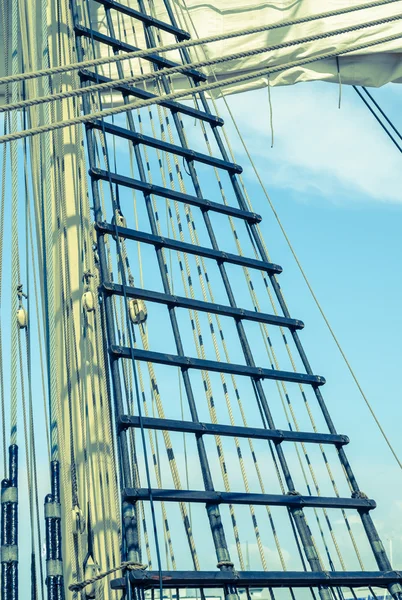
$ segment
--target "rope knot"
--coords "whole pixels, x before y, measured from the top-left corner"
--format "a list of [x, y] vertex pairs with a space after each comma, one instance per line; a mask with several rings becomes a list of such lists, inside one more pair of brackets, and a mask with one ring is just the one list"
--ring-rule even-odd
[[351, 496], [352, 498], [361, 499], [368, 499], [368, 497], [365, 493], [360, 490], [356, 491], [354, 491]]
[[221, 567], [225, 566], [233, 568], [234, 566], [233, 562], [232, 562], [229, 560], [222, 560], [217, 563], [217, 568], [221, 568]]
[[73, 592], [79, 592], [88, 586], [120, 570], [138, 570], [145, 569], [148, 567], [142, 564], [135, 561], [123, 561], [119, 566], [111, 568], [107, 571], [86, 579], [80, 582], [70, 585], [68, 589]]
[[147, 566], [140, 563], [131, 562], [129, 561], [130, 562], [122, 563], [122, 567], [128, 570], [144, 570], [148, 567]]
[[301, 495], [298, 491], [294, 490], [289, 490], [286, 494], [286, 495], [293, 496], [301, 496]]

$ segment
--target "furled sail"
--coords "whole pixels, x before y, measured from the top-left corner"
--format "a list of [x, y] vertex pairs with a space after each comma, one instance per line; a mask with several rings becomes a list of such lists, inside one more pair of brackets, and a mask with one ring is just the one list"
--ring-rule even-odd
[[[402, 82], [402, 19], [388, 21], [401, 13], [400, 2], [382, 3], [368, 3], [364, 0], [340, 0], [335, 3], [329, 0], [304, 0], [300, 2], [277, 0], [273, 2], [250, 0], [213, 0], [206, 3], [202, 0], [176, 0], [171, 3], [178, 22], [183, 29], [190, 32], [193, 39], [229, 35], [234, 32], [258, 27], [265, 24], [293, 23], [286, 26], [249, 35], [212, 42], [189, 49], [193, 61], [215, 60], [237, 53], [280, 46], [276, 49], [204, 67], [210, 81], [217, 79], [225, 84], [229, 78], [256, 73], [266, 67], [283, 67], [280, 71], [269, 74], [270, 85], [289, 85], [297, 83], [320, 80], [346, 84], [378, 87], [390, 82], [398, 83]], [[267, 85], [268, 75], [262, 76], [222, 88], [225, 94], [243, 91]], [[107, 32], [107, 25], [98, 4], [93, 4], [93, 15], [101, 32]], [[154, 17], [163, 20], [166, 14], [164, 0], [155, 0], [151, 3]], [[173, 79], [175, 89], [181, 89], [188, 84], [188, 79], [174, 74]], [[133, 31], [126, 36], [130, 45], [141, 46], [142, 40]], [[356, 27], [362, 28], [319, 39], [325, 33]], [[299, 62], [316, 56], [316, 61], [286, 69], [288, 63]], [[161, 45], [172, 43], [170, 35], [161, 31]], [[301, 39], [310, 40], [286, 47], [282, 45]], [[385, 43], [381, 41], [399, 34], [401, 37]], [[321, 55], [334, 54], [331, 58], [318, 60]], [[351, 9], [369, 4], [370, 8], [358, 10]], [[332, 16], [315, 17], [330, 13], [336, 13]], [[149, 69], [149, 65], [143, 64], [142, 69]], [[176, 58], [172, 51], [168, 57]], [[128, 75], [128, 64], [124, 73]]]
[[[215, 60], [235, 54], [265, 49], [266, 51], [250, 56], [245, 56], [204, 67], [210, 81], [218, 80], [225, 84], [229, 78], [253, 74], [265, 68], [274, 67], [280, 70], [221, 88], [225, 94], [266, 86], [269, 77], [270, 85], [285, 85], [318, 80], [348, 84], [378, 87], [390, 82], [398, 83], [402, 82], [402, 20], [398, 18], [401, 11], [400, 2], [375, 2], [340, 0], [335, 3], [328, 0], [305, 0], [301, 2], [277, 0], [273, 2], [250, 0], [212, 0], [206, 3], [201, 0], [175, 0], [171, 5], [177, 20], [183, 30], [189, 31], [194, 39], [215, 36], [228, 36], [237, 31], [252, 29], [265, 24], [271, 26], [288, 23], [284, 26], [243, 36], [206, 43], [190, 49], [192, 61]], [[92, 27], [103, 35], [108, 29], [101, 3], [90, 1]], [[138, 65], [124, 63], [124, 76], [149, 72], [149, 63], [144, 61]], [[143, 47], [144, 33], [132, 30], [126, 32], [128, 46]], [[163, 21], [166, 15], [164, 0], [155, 0], [149, 4], [154, 17]], [[5, 72], [6, 50], [0, 33], [0, 78]], [[188, 79], [177, 73], [172, 77], [175, 90], [188, 86]], [[171, 38], [167, 32], [161, 31], [158, 45], [171, 44]], [[99, 69], [104, 74], [115, 75], [116, 67], [107, 65]], [[321, 38], [323, 34], [355, 27], [359, 29]], [[289, 63], [299, 62], [316, 57], [314, 62], [288, 67]], [[103, 44], [95, 39], [95, 44], [100, 54], [107, 52]], [[119, 28], [118, 17], [113, 13], [114, 27]], [[179, 56], [177, 50], [168, 54], [173, 60]], [[41, 9], [36, 6], [35, 13], [40, 20]], [[0, 101], [6, 90], [0, 86]], [[130, 6], [129, 0], [122, 0], [120, 4]], [[285, 45], [298, 40], [305, 40], [300, 43]], [[331, 57], [319, 59], [329, 53]]]

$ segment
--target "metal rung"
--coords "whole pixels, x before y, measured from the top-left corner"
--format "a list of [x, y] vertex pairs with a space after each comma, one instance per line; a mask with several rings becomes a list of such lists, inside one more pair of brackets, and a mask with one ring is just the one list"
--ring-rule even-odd
[[[126, 52], [133, 52], [142, 50], [140, 48], [124, 42], [112, 37], [90, 29], [81, 25], [76, 25], [75, 28], [76, 35], [86, 37], [97, 42], [113, 47], [114, 50], [118, 50]], [[162, 68], [177, 67], [182, 65], [176, 62], [167, 59], [156, 54], [148, 54], [142, 58], [151, 62]], [[191, 68], [184, 68], [181, 73], [190, 77], [197, 81], [206, 81], [207, 77], [201, 72]]]
[[[349, 588], [373, 586], [380, 587], [386, 587], [393, 584], [402, 582], [402, 575], [401, 571], [382, 572], [378, 571], [351, 572], [345, 571], [330, 571], [316, 572], [304, 571], [300, 572], [296, 571], [240, 571], [226, 570], [222, 571], [162, 571], [163, 588], [218, 588], [228, 584], [237, 587], [279, 588], [288, 587], [315, 587], [319, 586], [332, 587], [344, 586]], [[129, 580], [135, 586], [143, 586], [153, 588], [159, 587], [160, 575], [158, 571], [134, 570], [129, 572]], [[119, 578], [111, 582], [111, 589], [125, 589], [127, 578]]]
[[217, 435], [231, 437], [247, 438], [267, 440], [271, 440], [277, 444], [284, 442], [300, 442], [320, 444], [332, 444], [336, 446], [342, 446], [349, 443], [349, 439], [346, 435], [323, 434], [316, 433], [266, 429], [259, 428], [195, 422], [147, 417], [141, 417], [124, 415], [117, 418], [117, 424], [120, 431], [131, 427], [136, 428], [144, 427], [146, 429], [192, 433], [197, 435]]
[[100, 234], [116, 234], [116, 230], [120, 237], [152, 245], [156, 247], [169, 249], [215, 260], [219, 263], [228, 263], [255, 269], [273, 274], [280, 274], [283, 268], [278, 265], [255, 259], [229, 253], [222, 251], [175, 240], [124, 227], [116, 226], [109, 223], [97, 223], [96, 227]]
[[[165, 100], [160, 102], [160, 105], [169, 109], [173, 112], [179, 112], [187, 115], [193, 118], [199, 119], [209, 123], [213, 126], [222, 126], [225, 121], [221, 118], [216, 116], [186, 105], [170, 100]], [[129, 84], [124, 85], [120, 84], [115, 86], [113, 89], [120, 92], [124, 95], [129, 95], [144, 99], [150, 99], [158, 97], [157, 95]], [[83, 82], [86, 80], [98, 83], [104, 83], [114, 81], [112, 79], [88, 70], [80, 70], [79, 74]]]
[[126, 5], [120, 3], [113, 0], [94, 0], [103, 5], [108, 9], [113, 9], [142, 22], [147, 26], [153, 26], [177, 36], [179, 41], [191, 39], [190, 34], [186, 31], [175, 27], [165, 22], [145, 14], [140, 11], [131, 8]]
[[221, 315], [234, 318], [237, 320], [245, 320], [285, 327], [294, 330], [298, 330], [303, 329], [304, 323], [300, 320], [268, 314], [250, 310], [191, 299], [185, 297], [175, 296], [141, 288], [127, 286], [124, 288], [119, 284], [109, 282], [102, 284], [102, 290], [106, 293], [130, 297], [166, 305], [170, 307], [184, 308]]
[[231, 162], [220, 159], [180, 146], [162, 141], [162, 140], [131, 131], [128, 129], [120, 127], [110, 123], [102, 123], [98, 121], [90, 124], [89, 126], [130, 141], [136, 144], [141, 144], [174, 154], [181, 156], [190, 161], [195, 161], [234, 173], [240, 174], [244, 171], [241, 166]]
[[263, 218], [258, 214], [222, 204], [205, 199], [201, 199], [195, 196], [183, 193], [128, 177], [96, 168], [91, 168], [89, 171], [90, 176], [95, 179], [99, 179], [129, 188], [138, 190], [146, 194], [154, 195], [178, 201], [187, 204], [199, 207], [202, 211], [212, 211], [234, 217], [242, 219], [250, 223], [259, 223]]
[[205, 490], [200, 491], [192, 490], [171, 489], [125, 488], [122, 492], [123, 499], [132, 502], [149, 500], [151, 495], [154, 501], [167, 502], [173, 502], [210, 503], [215, 505], [222, 504], [256, 505], [271, 506], [282, 506], [292, 508], [322, 508], [355, 509], [362, 511], [368, 511], [373, 509], [377, 506], [374, 500], [365, 498], [348, 498], [295, 495], [291, 494], [285, 495], [238, 492], [220, 492]]
[[110, 350], [111, 354], [116, 358], [133, 358], [137, 360], [142, 361], [162, 364], [179, 367], [183, 369], [193, 369], [225, 373], [248, 376], [259, 379], [266, 379], [308, 384], [319, 386], [325, 384], [325, 378], [321, 376], [290, 372], [257, 367], [253, 367], [216, 361], [206, 360], [175, 355], [143, 350], [135, 348], [131, 348], [115, 345], [111, 345]]

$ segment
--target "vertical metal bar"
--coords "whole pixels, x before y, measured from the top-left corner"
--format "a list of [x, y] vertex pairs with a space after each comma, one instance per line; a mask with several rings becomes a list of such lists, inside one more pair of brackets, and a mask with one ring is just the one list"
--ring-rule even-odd
[[[292, 509], [292, 514], [302, 542], [306, 557], [310, 564], [312, 570], [318, 571], [322, 569], [312, 538], [310, 529], [302, 509]], [[269, 426], [273, 430], [275, 426], [268, 404], [262, 384], [260, 379], [253, 379], [253, 386], [256, 396], [260, 401]], [[236, 320], [236, 326], [246, 363], [250, 366], [255, 366], [250, 346], [242, 322]], [[282, 447], [277, 445], [276, 450], [289, 492], [294, 492], [295, 488]], [[235, 298], [223, 263], [219, 263], [218, 266], [227, 295], [231, 306], [236, 307]], [[211, 221], [207, 212], [203, 212], [203, 218], [213, 249], [219, 249]], [[196, 194], [199, 198], [203, 197], [193, 161], [187, 160], [190, 174]], [[173, 119], [182, 147], [187, 148], [182, 126], [177, 114], [173, 113]], [[331, 597], [327, 588], [321, 588], [320, 593], [322, 600], [330, 600]], [[162, 83], [166, 93], [170, 92], [168, 81], [163, 76]], [[156, 45], [151, 31], [149, 31], [149, 42], [152, 46]], [[140, 9], [145, 12], [143, 0], [138, 0]], [[208, 105], [205, 100], [204, 110], [208, 110]], [[183, 57], [189, 60], [188, 55]], [[169, 2], [165, 2], [166, 7]], [[171, 12], [170, 18], [173, 16]]]
[[[212, 504], [207, 506], [207, 512], [213, 539], [216, 551], [218, 562], [230, 562], [230, 557], [224, 532], [219, 509], [217, 505]], [[206, 452], [202, 436], [197, 436], [196, 440], [198, 453], [205, 487], [206, 490], [213, 490], [213, 483]], [[194, 396], [188, 372], [186, 369], [182, 369], [182, 374], [185, 388], [190, 410], [191, 417], [194, 422], [199, 422], [198, 414]], [[184, 350], [174, 308], [169, 306], [169, 313], [174, 337], [178, 354], [184, 357]], [[157, 248], [156, 253], [163, 286], [166, 293], [170, 293], [170, 289], [168, 279], [166, 273], [161, 249]], [[151, 196], [148, 194], [144, 194], [149, 223], [153, 234], [157, 235], [157, 228], [152, 206]], [[133, 144], [134, 151], [141, 181], [146, 181], [146, 177], [141, 155], [137, 144]], [[110, 34], [115, 38], [113, 22], [110, 16], [110, 11], [105, 9], [106, 16]], [[135, 125], [131, 112], [127, 113], [129, 129], [135, 132]], [[118, 76], [123, 78], [123, 74], [120, 63], [117, 63]], [[127, 98], [124, 94], [124, 102], [127, 103]], [[141, 10], [145, 13], [140, 4], [139, 5]], [[228, 568], [225, 564], [222, 569]]]

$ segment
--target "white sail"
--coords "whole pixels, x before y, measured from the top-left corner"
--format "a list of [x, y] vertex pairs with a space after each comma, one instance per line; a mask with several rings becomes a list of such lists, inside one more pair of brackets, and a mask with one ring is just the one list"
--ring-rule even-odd
[[[269, 2], [262, 0], [175, 0], [171, 3], [178, 26], [190, 33], [193, 39], [222, 35], [263, 25], [308, 19], [304, 22], [245, 36], [227, 39], [188, 49], [193, 62], [215, 59], [250, 50], [267, 48], [303, 38], [318, 37], [323, 33], [362, 25], [396, 16], [401, 13], [401, 4], [396, 2], [350, 12], [351, 7], [367, 5], [366, 0], [336, 0], [304, 0], [299, 2], [280, 0]], [[297, 83], [320, 80], [346, 84], [379, 87], [389, 82], [402, 83], [402, 18], [340, 34], [217, 64], [203, 69], [212, 83], [216, 77], [223, 83], [230, 78], [260, 70], [266, 67], [284, 67], [282, 71], [269, 75], [270, 85], [289, 85]], [[266, 86], [268, 76], [264, 76], [224, 88], [225, 94]], [[154, 17], [168, 22], [164, 0], [154, 0], [150, 5]], [[333, 52], [334, 57], [287, 69], [286, 64], [310, 57], [318, 57]], [[93, 17], [100, 31], [107, 30], [106, 22], [96, 15], [105, 15], [94, 2]], [[142, 45], [142, 31], [128, 32], [128, 42], [135, 46]], [[188, 85], [185, 78], [174, 75], [174, 85], [177, 90]], [[170, 44], [174, 41], [171, 34], [161, 32], [161, 44]], [[342, 14], [315, 19], [316, 16], [332, 11]], [[399, 39], [381, 44], [383, 39], [400, 34]], [[146, 72], [152, 68], [149, 62], [143, 60], [142, 69]], [[170, 51], [166, 56], [172, 59], [179, 57]], [[128, 64], [125, 62], [125, 75], [129, 75]], [[353, 52], [353, 47], [369, 46]], [[133, 5], [126, 0], [122, 0], [123, 4]], [[349, 50], [348, 54], [335, 55]]]

